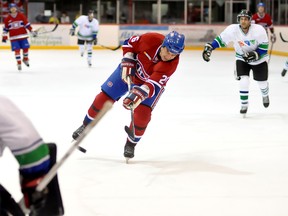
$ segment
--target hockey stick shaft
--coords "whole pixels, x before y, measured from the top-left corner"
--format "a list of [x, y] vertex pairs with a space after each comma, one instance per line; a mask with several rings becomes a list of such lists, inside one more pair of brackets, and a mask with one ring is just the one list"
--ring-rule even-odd
[[41, 27], [35, 31], [39, 32], [38, 33], [38, 35], [50, 33], [54, 32], [58, 27], [59, 24], [56, 24], [52, 30], [40, 32], [38, 31], [42, 30], [40, 29], [44, 27]]
[[114, 51], [119, 50], [117, 49], [121, 48], [121, 45], [116, 46], [118, 47], [113, 48], [109, 47], [99, 44], [98, 45], [106, 49], [108, 49]]
[[[131, 130], [130, 128], [126, 126], [125, 129], [125, 130], [128, 134], [130, 136], [134, 139], [135, 137], [135, 132], [134, 117], [134, 111], [133, 104], [130, 105], [131, 122]], [[128, 91], [131, 91], [132, 87], [132, 83], [131, 78], [129, 75], [127, 78]]]
[[274, 43], [272, 43], [269, 53], [269, 55], [268, 64], [269, 64], [271, 57]]
[[42, 191], [49, 183], [54, 177], [57, 173], [58, 170], [67, 159], [79, 145], [90, 131], [95, 127], [102, 118], [112, 107], [112, 103], [109, 101], [107, 101], [104, 105], [103, 107], [94, 120], [88, 125], [86, 127], [83, 132], [77, 139], [69, 149], [64, 155], [50, 170], [45, 176], [36, 188], [37, 191]]
[[288, 40], [285, 40], [283, 37], [281, 31], [279, 34], [282, 41], [286, 43], [288, 42]]

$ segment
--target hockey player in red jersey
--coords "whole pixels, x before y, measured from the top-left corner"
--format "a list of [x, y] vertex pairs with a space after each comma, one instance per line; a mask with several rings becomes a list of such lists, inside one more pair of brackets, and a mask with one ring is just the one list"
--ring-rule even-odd
[[269, 14], [265, 13], [265, 4], [261, 2], [257, 5], [257, 13], [253, 14], [252, 18], [252, 22], [250, 23], [253, 23], [261, 25], [266, 29], [267, 35], [268, 33], [268, 29], [270, 30], [271, 34], [271, 35], [270, 39], [272, 43], [275, 43], [276, 41], [276, 36], [274, 32], [273, 23], [271, 16]]
[[[123, 106], [128, 110], [133, 109], [134, 113], [134, 123], [132, 120], [130, 126], [126, 131], [128, 135], [124, 151], [124, 157], [129, 158], [134, 158], [134, 149], [136, 145], [140, 140], [144, 133], [151, 119], [151, 114], [164, 91], [165, 86], [172, 74], [176, 71], [179, 61], [179, 54], [183, 51], [185, 38], [183, 34], [174, 31], [165, 36], [158, 33], [148, 33], [138, 36], [133, 36], [126, 40], [122, 46], [123, 52], [123, 57], [121, 62], [116, 69], [104, 83], [101, 87], [101, 92], [96, 96], [85, 117], [81, 126], [71, 135], [75, 140], [82, 133], [85, 128], [97, 115], [107, 100], [113, 103], [129, 92], [123, 101]], [[132, 83], [129, 89], [129, 81], [131, 77]], [[133, 135], [128, 131], [133, 129]]]
[[10, 13], [6, 19], [4, 21], [4, 25], [2, 38], [2, 42], [7, 42], [8, 38], [8, 33], [11, 44], [11, 49], [15, 52], [15, 56], [17, 63], [18, 70], [20, 71], [22, 70], [21, 63], [21, 52], [20, 54], [21, 48], [23, 51], [23, 56], [22, 60], [25, 65], [29, 67], [29, 58], [28, 56], [30, 45], [27, 38], [29, 37], [27, 30], [28, 29], [34, 38], [35, 37], [37, 36], [37, 32], [32, 30], [32, 28], [30, 24], [25, 15], [20, 12], [18, 12], [16, 4], [12, 3], [9, 6]]

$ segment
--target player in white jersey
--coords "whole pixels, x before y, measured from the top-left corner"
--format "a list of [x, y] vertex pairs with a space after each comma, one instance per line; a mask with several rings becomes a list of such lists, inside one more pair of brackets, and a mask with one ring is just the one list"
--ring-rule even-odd
[[[18, 107], [6, 97], [0, 95], [0, 156], [2, 156], [3, 152], [6, 147], [12, 152], [19, 165], [20, 182], [21, 190], [23, 194], [26, 207], [31, 211], [29, 215], [42, 216], [57, 216], [64, 215], [64, 210], [58, 182], [57, 174], [44, 190], [38, 193], [35, 189], [41, 180], [56, 162], [56, 145], [53, 143], [44, 143], [42, 139], [30, 121]], [[7, 190], [0, 183], [0, 215], [13, 215], [24, 216], [23, 212]]]
[[239, 87], [241, 106], [240, 113], [244, 115], [247, 113], [248, 108], [249, 86], [249, 80], [250, 70], [253, 70], [253, 77], [259, 86], [262, 94], [263, 104], [266, 109], [269, 105], [269, 95], [268, 74], [268, 66], [267, 62], [269, 57], [267, 53], [269, 42], [265, 29], [261, 26], [257, 24], [251, 24], [252, 13], [247, 10], [242, 10], [237, 16], [237, 20], [239, 24], [231, 24], [218, 36], [214, 39], [212, 43], [206, 43], [202, 56], [205, 61], [210, 61], [210, 57], [213, 49], [224, 47], [230, 42], [233, 42], [236, 55], [236, 72], [235, 70], [236, 79], [239, 80]]
[[82, 57], [83, 57], [85, 50], [85, 45], [86, 43], [88, 65], [91, 66], [92, 64], [91, 59], [92, 61], [92, 57], [93, 45], [97, 45], [97, 36], [99, 29], [99, 24], [98, 20], [94, 18], [94, 14], [93, 10], [89, 10], [88, 15], [83, 15], [79, 17], [73, 22], [72, 27], [70, 30], [70, 35], [73, 36], [75, 35], [75, 30], [78, 26], [79, 28], [78, 33], [77, 33], [79, 49]]

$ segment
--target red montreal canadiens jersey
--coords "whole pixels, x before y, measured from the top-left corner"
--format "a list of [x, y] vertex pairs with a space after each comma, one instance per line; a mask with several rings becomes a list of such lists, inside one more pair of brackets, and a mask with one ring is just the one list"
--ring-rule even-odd
[[252, 20], [254, 20], [256, 25], [257, 24], [258, 24], [263, 26], [266, 30], [267, 32], [267, 28], [271, 28], [273, 24], [272, 20], [270, 16], [270, 15], [265, 13], [263, 17], [259, 16], [259, 14], [257, 13], [252, 16]]
[[17, 12], [16, 16], [12, 16], [10, 13], [8, 16], [4, 21], [4, 31], [9, 32], [10, 39], [11, 41], [26, 38], [28, 38], [28, 33], [27, 35], [26, 27], [30, 32], [32, 29], [25, 15], [19, 12]]
[[135, 58], [138, 61], [136, 75], [133, 80], [134, 83], [140, 85], [144, 84], [148, 86], [150, 90], [149, 97], [153, 96], [155, 87], [155, 85], [161, 88], [165, 86], [168, 81], [170, 77], [175, 71], [179, 62], [179, 55], [170, 61], [162, 61], [159, 54], [160, 49], [164, 39], [164, 35], [157, 33], [146, 33], [139, 36], [133, 36], [129, 39], [128, 44], [122, 46], [123, 51], [123, 55], [128, 52], [132, 52], [136, 55]]

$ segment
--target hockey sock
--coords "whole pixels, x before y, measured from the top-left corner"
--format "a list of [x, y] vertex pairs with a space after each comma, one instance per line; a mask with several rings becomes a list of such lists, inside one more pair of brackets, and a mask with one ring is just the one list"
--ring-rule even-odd
[[[132, 138], [128, 136], [128, 140], [131, 142], [136, 144], [136, 143], [140, 141], [141, 137], [143, 136], [148, 125], [151, 119], [151, 113], [152, 111], [150, 107], [143, 105], [140, 104], [134, 111], [134, 119], [135, 133], [135, 137], [133, 140]], [[131, 124], [130, 127], [131, 129]]]
[[247, 76], [241, 76], [241, 79], [239, 81], [239, 87], [240, 91], [239, 89], [240, 96], [241, 106], [243, 106], [247, 107], [248, 105], [249, 89], [249, 77]]
[[20, 50], [15, 50], [15, 56], [17, 63], [17, 64], [21, 64], [21, 57]]
[[90, 61], [91, 61], [92, 57], [92, 44], [87, 44], [87, 60]]
[[83, 45], [79, 45], [79, 50], [81, 54], [83, 54], [85, 50], [85, 46]]
[[109, 100], [110, 101], [113, 103], [116, 102], [108, 96], [108, 95], [103, 92], [100, 92], [95, 98], [92, 104], [88, 110], [88, 113], [87, 113], [83, 122], [84, 125], [87, 125], [93, 120], [103, 107], [104, 103]]
[[23, 59], [24, 61], [28, 61], [29, 60], [28, 56], [29, 52], [28, 48], [24, 48], [26, 49], [23, 49]]
[[258, 84], [261, 91], [263, 97], [268, 96], [269, 92], [269, 86], [267, 81], [258, 81]]

